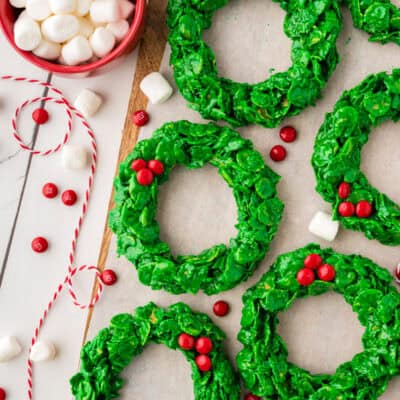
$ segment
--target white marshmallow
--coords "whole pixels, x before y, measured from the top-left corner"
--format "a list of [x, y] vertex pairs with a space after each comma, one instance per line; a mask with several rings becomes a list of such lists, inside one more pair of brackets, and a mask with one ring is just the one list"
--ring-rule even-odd
[[318, 211], [314, 216], [311, 221], [308, 228], [311, 233], [325, 240], [329, 241], [333, 241], [338, 233], [339, 227], [339, 221], [332, 221], [332, 216], [324, 212]]
[[51, 12], [48, 0], [27, 0], [26, 3], [26, 9], [27, 13], [31, 18], [35, 20], [40, 21], [44, 20], [51, 15]]
[[127, 34], [129, 30], [130, 27], [129, 22], [123, 19], [116, 22], [112, 22], [107, 25], [106, 28], [112, 32], [117, 41], [122, 41]]
[[16, 21], [14, 25], [14, 40], [17, 46], [21, 49], [27, 51], [31, 51], [35, 49], [40, 43], [42, 38], [40, 30], [38, 23], [26, 15]]
[[55, 14], [67, 14], [74, 13], [74, 12], [76, 8], [76, 1], [74, 0], [48, 0], [51, 11]]
[[158, 72], [153, 72], [148, 75], [144, 78], [140, 84], [140, 87], [143, 92], [149, 99], [152, 104], [160, 104], [164, 102], [170, 98], [173, 92], [172, 88], [168, 81]]
[[93, 33], [95, 28], [94, 27], [89, 18], [80, 17], [78, 18], [79, 22], [79, 34], [85, 37], [85, 38], [89, 38], [92, 34]]
[[42, 32], [45, 37], [49, 40], [58, 43], [62, 43], [67, 41], [71, 39], [78, 34], [79, 30], [79, 22], [76, 16], [70, 15], [54, 15], [45, 20], [42, 24]]
[[121, 18], [126, 19], [128, 19], [133, 13], [135, 9], [135, 4], [128, 0], [119, 0], [119, 7]]
[[8, 336], [0, 338], [0, 363], [4, 363], [10, 361], [16, 357], [20, 354], [22, 350], [21, 346], [16, 338], [12, 336]]
[[42, 40], [39, 45], [33, 50], [33, 54], [34, 54], [39, 57], [48, 60], [55, 60], [60, 56], [61, 52], [61, 46], [60, 44], [48, 41], [49, 40], [42, 39]]
[[105, 56], [112, 51], [115, 45], [115, 38], [111, 31], [103, 27], [97, 27], [90, 38], [90, 43], [94, 53], [97, 57], [101, 58]]
[[85, 16], [89, 13], [92, 0], [76, 0], [77, 2], [76, 10], [76, 14], [79, 16]]
[[121, 18], [119, 5], [118, 0], [96, 0], [91, 3], [90, 9], [90, 16], [92, 21], [96, 24], [101, 24], [111, 22], [115, 22]]
[[85, 148], [81, 146], [77, 145], [64, 145], [62, 151], [62, 164], [64, 168], [77, 170], [78, 169], [82, 169], [86, 168], [88, 159], [88, 154]]
[[83, 36], [79, 35], [72, 39], [63, 46], [61, 51], [62, 57], [66, 64], [71, 66], [80, 64], [90, 60], [93, 55], [93, 52], [88, 40]]
[[96, 114], [102, 104], [102, 99], [99, 95], [88, 89], [84, 89], [84, 90], [80, 92], [74, 103], [75, 108], [76, 108], [86, 117], [90, 117]]
[[49, 341], [41, 340], [43, 341], [38, 341], [32, 346], [29, 358], [30, 358], [31, 361], [36, 362], [40, 362], [52, 360], [55, 358], [56, 354], [56, 349], [53, 343]]
[[9, 0], [10, 3], [13, 7], [18, 8], [25, 8], [26, 6], [26, 0]]

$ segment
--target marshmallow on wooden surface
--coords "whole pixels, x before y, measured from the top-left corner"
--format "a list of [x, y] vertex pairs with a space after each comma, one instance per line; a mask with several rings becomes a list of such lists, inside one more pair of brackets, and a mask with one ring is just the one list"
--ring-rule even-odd
[[55, 14], [67, 14], [74, 13], [74, 12], [76, 8], [76, 0], [48, 0], [51, 11]]
[[61, 53], [61, 45], [57, 43], [48, 41], [49, 40], [42, 39], [39, 45], [33, 50], [33, 54], [34, 54], [39, 57], [48, 60], [57, 60]]
[[118, 21], [121, 17], [119, 4], [118, 0], [96, 0], [91, 3], [90, 9], [90, 16], [92, 21], [96, 24], [105, 24], [105, 23]]
[[78, 34], [79, 30], [79, 23], [78, 18], [72, 15], [55, 15], [46, 19], [42, 24], [42, 32], [45, 37], [49, 40], [58, 43], [62, 43], [67, 41], [71, 39]]
[[135, 9], [135, 4], [128, 0], [119, 0], [119, 5], [120, 15], [122, 19], [128, 19], [133, 13]]
[[26, 9], [27, 13], [31, 18], [35, 20], [40, 21], [44, 20], [51, 15], [51, 12], [48, 0], [27, 0], [26, 3]]
[[75, 145], [64, 145], [62, 149], [62, 164], [64, 168], [77, 170], [78, 169], [82, 169], [86, 168], [88, 160], [88, 154], [86, 150], [83, 146]]
[[1, 338], [0, 339], [0, 363], [4, 363], [10, 361], [16, 357], [20, 354], [22, 350], [21, 346], [16, 338], [12, 336], [6, 336]]
[[123, 19], [118, 21], [107, 24], [106, 28], [112, 32], [117, 41], [122, 41], [127, 34], [129, 30], [130, 27], [129, 22]]
[[16, 45], [21, 49], [25, 51], [31, 51], [35, 49], [40, 43], [42, 38], [40, 30], [39, 24], [28, 16], [24, 15], [15, 22], [14, 27], [14, 40]]
[[94, 53], [97, 57], [101, 58], [105, 56], [112, 51], [115, 45], [115, 37], [111, 31], [103, 27], [97, 27], [90, 38], [90, 43]]
[[153, 72], [148, 75], [144, 78], [140, 84], [140, 88], [143, 92], [149, 99], [152, 104], [160, 104], [164, 102], [170, 98], [173, 92], [172, 88], [168, 81], [158, 72]]
[[90, 117], [94, 115], [99, 109], [102, 103], [102, 99], [99, 95], [92, 91], [88, 89], [84, 89], [84, 90], [80, 92], [74, 103], [75, 108], [76, 108], [86, 117]]
[[30, 354], [29, 359], [34, 362], [40, 362], [52, 360], [55, 358], [56, 354], [56, 349], [53, 343], [49, 341], [43, 340], [39, 341], [38, 341], [32, 346]]
[[79, 17], [78, 16], [79, 26], [79, 34], [85, 37], [85, 38], [89, 38], [92, 34], [93, 33], [95, 28], [91, 22], [89, 18]]
[[329, 241], [333, 241], [338, 233], [339, 227], [339, 221], [332, 221], [332, 216], [324, 212], [318, 211], [314, 216], [311, 221], [308, 228], [311, 233], [325, 240]]
[[84, 36], [78, 35], [65, 44], [62, 48], [61, 52], [62, 58], [66, 65], [72, 66], [80, 64], [90, 60], [93, 55], [93, 52], [88, 40]]
[[9, 1], [11, 5], [12, 6], [16, 8], [25, 8], [26, 6], [26, 0], [9, 0]]
[[92, 0], [76, 0], [76, 15], [81, 16], [85, 16], [89, 13]]

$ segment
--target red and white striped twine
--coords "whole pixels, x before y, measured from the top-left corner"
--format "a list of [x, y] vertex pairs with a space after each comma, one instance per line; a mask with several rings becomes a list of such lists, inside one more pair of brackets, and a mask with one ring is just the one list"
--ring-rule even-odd
[[[75, 115], [86, 130], [91, 142], [92, 153], [90, 171], [87, 188], [85, 191], [81, 213], [79, 217], [77, 225], [74, 229], [70, 252], [68, 258], [68, 271], [63, 281], [58, 285], [47, 306], [43, 312], [35, 329], [31, 341], [31, 345], [29, 349], [27, 367], [28, 398], [32, 400], [33, 396], [33, 366], [30, 360], [30, 355], [32, 347], [36, 342], [39, 336], [40, 332], [49, 313], [63, 289], [67, 287], [72, 300], [73, 304], [81, 309], [93, 308], [98, 301], [103, 290], [103, 284], [101, 280], [101, 271], [95, 266], [83, 265], [79, 267], [74, 267], [75, 254], [78, 239], [84, 218], [87, 212], [90, 195], [93, 185], [96, 168], [97, 158], [97, 147], [95, 137], [93, 132], [85, 118], [77, 109], [70, 104], [61, 91], [48, 82], [22, 77], [17, 77], [9, 75], [0, 76], [0, 80], [21, 82], [38, 85], [46, 88], [57, 97], [37, 97], [22, 103], [16, 110], [12, 122], [13, 135], [20, 147], [34, 155], [45, 156], [57, 152], [68, 142], [72, 129], [73, 114]], [[61, 142], [53, 148], [43, 151], [33, 149], [25, 144], [18, 132], [18, 119], [22, 110], [30, 104], [50, 102], [63, 105], [67, 118], [67, 129]], [[83, 304], [79, 302], [73, 288], [72, 277], [84, 271], [94, 271], [98, 282], [96, 293], [88, 304]]]

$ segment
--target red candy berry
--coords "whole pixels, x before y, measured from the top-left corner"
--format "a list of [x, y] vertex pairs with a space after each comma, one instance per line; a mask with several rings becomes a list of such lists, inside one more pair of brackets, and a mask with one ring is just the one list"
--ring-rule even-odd
[[211, 370], [212, 366], [211, 359], [206, 355], [198, 355], [195, 359], [196, 364], [200, 371], [205, 372]]
[[43, 186], [42, 191], [42, 193], [45, 197], [50, 199], [55, 198], [58, 194], [58, 190], [57, 186], [53, 183], [47, 183]]
[[140, 185], [147, 186], [151, 184], [153, 182], [154, 178], [153, 172], [146, 168], [144, 168], [137, 172], [137, 180]]
[[6, 391], [2, 388], [0, 386], [0, 400], [5, 400], [7, 396], [6, 393]]
[[297, 280], [301, 286], [308, 286], [312, 284], [313, 283], [315, 279], [315, 275], [313, 271], [312, 270], [307, 268], [304, 268], [297, 272]]
[[75, 191], [71, 190], [67, 190], [63, 192], [61, 196], [62, 202], [67, 206], [71, 206], [75, 204], [77, 200], [77, 195]]
[[220, 300], [222, 301], [217, 301], [213, 306], [213, 311], [215, 315], [221, 317], [225, 316], [229, 313], [229, 309], [230, 309], [229, 305], [227, 302]]
[[395, 269], [394, 272], [395, 281], [400, 284], [400, 264], [398, 264]]
[[317, 271], [318, 278], [323, 281], [333, 281], [333, 278], [334, 280], [336, 274], [335, 270], [333, 266], [328, 264], [324, 264], [320, 266]]
[[283, 161], [286, 157], [286, 150], [283, 146], [279, 145], [273, 146], [270, 152], [270, 158], [274, 161], [278, 162]]
[[137, 159], [132, 162], [131, 167], [132, 170], [137, 172], [147, 167], [147, 162], [145, 160], [141, 159]]
[[101, 280], [105, 285], [110, 286], [114, 285], [117, 281], [117, 279], [118, 279], [116, 274], [113, 270], [109, 269], [107, 269], [103, 271], [101, 275]]
[[33, 239], [31, 243], [31, 247], [34, 252], [41, 253], [45, 252], [48, 248], [48, 241], [43, 237], [37, 237]]
[[211, 340], [207, 337], [201, 337], [196, 340], [195, 348], [196, 350], [199, 354], [206, 354], [210, 353], [213, 348], [213, 344]]
[[367, 218], [371, 216], [372, 212], [372, 204], [365, 200], [362, 200], [357, 203], [355, 211], [358, 218]]
[[48, 121], [49, 117], [49, 115], [47, 111], [45, 109], [41, 108], [37, 108], [37, 109], [33, 111], [32, 115], [32, 119], [38, 124], [44, 124]]
[[148, 163], [148, 168], [156, 175], [162, 175], [164, 172], [164, 166], [162, 162], [158, 160], [150, 160]]
[[144, 110], [139, 110], [133, 113], [133, 121], [135, 125], [141, 127], [147, 124], [149, 120], [149, 114]]
[[355, 211], [355, 207], [353, 203], [349, 202], [343, 202], [339, 204], [338, 210], [339, 214], [343, 217], [350, 217], [354, 215]]
[[338, 195], [341, 199], [345, 199], [349, 196], [351, 192], [351, 188], [350, 184], [346, 182], [343, 182], [339, 185], [338, 190]]
[[178, 340], [178, 344], [182, 349], [187, 350], [191, 350], [193, 349], [195, 345], [195, 341], [194, 337], [186, 333], [183, 333], [179, 335]]
[[285, 142], [290, 143], [296, 140], [297, 134], [297, 133], [296, 129], [290, 126], [286, 126], [280, 129], [280, 138]]
[[249, 393], [245, 396], [244, 400], [261, 400], [261, 398], [253, 394]]
[[320, 266], [321, 266], [323, 261], [321, 256], [319, 254], [311, 253], [313, 254], [309, 254], [304, 260], [304, 267], [315, 270], [316, 269]]

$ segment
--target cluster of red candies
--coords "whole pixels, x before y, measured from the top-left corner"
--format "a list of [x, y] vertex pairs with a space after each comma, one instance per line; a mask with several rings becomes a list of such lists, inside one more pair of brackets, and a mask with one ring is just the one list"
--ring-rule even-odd
[[297, 280], [301, 286], [308, 286], [312, 284], [316, 279], [316, 275], [320, 280], [329, 282], [334, 280], [336, 273], [334, 268], [332, 265], [324, 263], [322, 258], [319, 254], [313, 253], [307, 256], [304, 260], [304, 267], [297, 274]]
[[[355, 215], [360, 218], [366, 218], [370, 217], [373, 211], [372, 204], [366, 200], [360, 200], [355, 206], [352, 202], [344, 201], [339, 204], [338, 211], [339, 215], [343, 217], [350, 217]], [[344, 200], [347, 199], [351, 192], [351, 188], [350, 184], [346, 182], [342, 182], [338, 188], [338, 194], [340, 198]]]
[[131, 169], [136, 172], [136, 177], [139, 184], [143, 186], [147, 186], [151, 184], [154, 180], [154, 175], [158, 176], [164, 174], [164, 165], [161, 161], [157, 160], [151, 160], [147, 162], [143, 159], [135, 159], [131, 165]]
[[213, 350], [213, 344], [211, 340], [207, 337], [200, 337], [196, 339], [193, 336], [186, 333], [181, 333], [178, 338], [178, 344], [182, 349], [187, 350], [195, 350], [198, 354], [195, 359], [195, 362], [199, 370], [203, 372], [206, 372], [212, 369], [212, 363], [210, 357], [207, 355]]
[[[282, 128], [281, 129], [279, 133], [281, 140], [285, 142], [286, 143], [290, 143], [295, 141], [297, 137], [297, 133], [296, 129], [290, 126], [286, 126]], [[270, 151], [270, 158], [274, 161], [278, 162], [282, 161], [286, 158], [287, 154], [287, 152], [284, 146], [280, 145], [274, 145]]]

